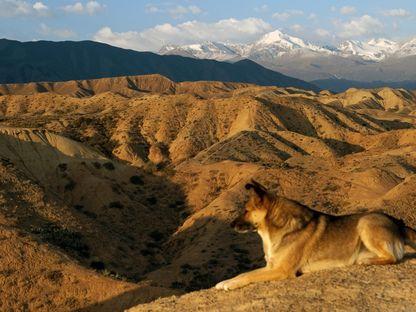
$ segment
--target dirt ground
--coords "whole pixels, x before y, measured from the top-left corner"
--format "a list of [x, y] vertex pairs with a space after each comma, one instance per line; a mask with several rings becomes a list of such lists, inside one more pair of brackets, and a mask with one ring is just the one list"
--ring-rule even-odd
[[279, 310], [412, 311], [414, 306], [414, 259], [394, 266], [345, 268], [302, 275], [297, 279], [253, 285], [229, 293], [211, 289], [216, 283], [264, 264], [260, 239], [256, 234], [242, 235], [234, 232], [228, 224], [240, 213], [248, 195], [243, 185], [253, 178], [264, 184], [272, 191], [317, 210], [336, 215], [371, 210], [381, 210], [403, 220], [408, 226], [416, 227], [416, 97], [414, 92], [399, 89], [351, 90], [336, 95], [326, 91], [318, 93], [296, 89], [216, 82], [175, 83], [162, 76], [150, 75], [47, 84], [0, 85], [0, 311], [120, 311], [130, 308], [134, 311], [187, 310]]

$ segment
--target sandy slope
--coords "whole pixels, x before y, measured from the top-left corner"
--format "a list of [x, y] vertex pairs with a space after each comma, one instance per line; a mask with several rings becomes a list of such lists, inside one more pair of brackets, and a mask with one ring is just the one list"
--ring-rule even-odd
[[242, 289], [226, 292], [213, 289], [195, 292], [180, 297], [174, 296], [157, 300], [151, 303], [138, 306], [129, 310], [130, 312], [149, 311], [281, 311], [415, 311], [416, 301], [413, 295], [416, 290], [414, 280], [416, 276], [414, 264], [406, 263], [391, 267], [359, 267], [329, 270], [310, 274], [294, 279], [276, 282], [259, 283], [255, 285], [250, 285]]
[[[384, 210], [416, 227], [416, 197], [414, 192], [416, 171], [416, 131], [413, 113], [416, 102], [413, 94], [402, 90], [350, 90], [343, 94], [316, 93], [290, 88], [268, 87], [216, 82], [174, 83], [161, 76], [149, 76], [60, 83], [0, 86], [0, 170], [0, 211], [2, 247], [7, 257], [0, 257], [0, 282], [16, 286], [1, 289], [4, 309], [57, 310], [85, 309], [95, 311], [124, 309], [162, 297], [208, 288], [221, 280], [263, 264], [260, 242], [256, 235], [238, 235], [228, 226], [248, 197], [243, 185], [253, 177], [278, 193], [325, 212], [340, 214], [366, 210]], [[138, 307], [139, 311], [167, 309], [192, 310], [206, 304], [206, 310], [222, 309], [261, 310], [284, 306], [286, 310], [297, 310], [300, 303], [311, 310], [350, 307], [360, 311], [376, 305], [384, 311], [396, 304], [403, 310], [415, 303], [409, 294], [413, 291], [414, 266], [407, 262], [396, 266], [342, 269], [302, 276], [299, 280], [260, 284], [227, 294], [212, 290], [196, 292], [180, 297], [171, 297]], [[20, 251], [10, 252], [12, 246], [21, 246]]]

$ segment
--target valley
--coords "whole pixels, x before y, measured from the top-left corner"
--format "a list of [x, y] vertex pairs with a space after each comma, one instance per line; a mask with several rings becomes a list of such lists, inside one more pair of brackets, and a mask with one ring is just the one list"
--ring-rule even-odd
[[210, 288], [219, 281], [264, 264], [260, 240], [256, 234], [237, 234], [228, 225], [241, 210], [248, 196], [243, 185], [253, 177], [272, 191], [320, 211], [338, 215], [368, 210], [382, 210], [416, 228], [415, 195], [416, 171], [416, 91], [401, 89], [350, 89], [345, 92], [313, 91], [297, 88], [214, 81], [175, 82], [161, 75], [146, 75], [59, 82], [0, 85], [0, 226], [1, 240], [0, 275], [2, 298], [0, 310], [17, 310], [21, 308], [43, 311], [122, 311], [217, 310], [254, 310], [280, 306], [292, 311], [300, 301], [306, 310], [340, 308], [353, 301], [352, 309], [367, 309], [377, 303], [381, 309], [394, 309], [397, 304], [410, 309], [416, 304], [414, 297], [414, 255], [410, 254], [402, 263], [393, 266], [365, 267], [358, 266], [307, 274], [292, 280], [262, 283], [227, 293]]

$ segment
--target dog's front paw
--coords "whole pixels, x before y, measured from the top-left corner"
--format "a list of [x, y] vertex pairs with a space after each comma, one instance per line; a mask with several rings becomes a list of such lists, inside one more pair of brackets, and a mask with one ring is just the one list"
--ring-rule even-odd
[[229, 280], [225, 280], [221, 282], [220, 282], [215, 285], [215, 288], [219, 290], [226, 290], [224, 287]]
[[215, 288], [219, 290], [227, 290], [225, 291], [236, 289], [244, 286], [245, 284], [236, 279], [227, 279], [229, 280], [225, 280], [217, 284], [216, 284]]

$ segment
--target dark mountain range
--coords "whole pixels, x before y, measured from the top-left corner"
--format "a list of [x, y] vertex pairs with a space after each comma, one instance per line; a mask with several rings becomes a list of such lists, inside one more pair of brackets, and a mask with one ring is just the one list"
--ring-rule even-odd
[[22, 42], [4, 39], [0, 39], [0, 83], [16, 83], [50, 81], [63, 81], [132, 75], [155, 74], [161, 74], [175, 81], [198, 81], [202, 80], [211, 81], [239, 82], [254, 83], [260, 85], [275, 85], [284, 87], [291, 86], [315, 91], [320, 90], [315, 85], [265, 68], [250, 60], [243, 60], [232, 64], [213, 60], [202, 60], [173, 55], [163, 56], [148, 52], [140, 52], [118, 48], [109, 45], [91, 41], [74, 42], [70, 41], [60, 42], [41, 41], [31, 42]]

